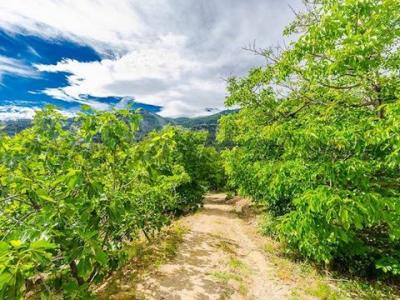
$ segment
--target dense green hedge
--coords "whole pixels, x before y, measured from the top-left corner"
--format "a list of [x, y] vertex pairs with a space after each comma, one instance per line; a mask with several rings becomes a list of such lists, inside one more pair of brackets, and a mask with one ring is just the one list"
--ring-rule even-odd
[[240, 113], [222, 119], [219, 140], [233, 141], [236, 145], [225, 153], [226, 166], [232, 187], [266, 205], [277, 218], [276, 229], [281, 239], [304, 256], [316, 261], [366, 275], [386, 274], [392, 276], [400, 275], [400, 98], [400, 2], [396, 0], [323, 0], [308, 2], [308, 11], [298, 15], [296, 21], [287, 28], [285, 34], [297, 33], [296, 41], [280, 51], [252, 49], [267, 59], [267, 67], [253, 69], [247, 77], [230, 79], [228, 105], [241, 105]]
[[32, 288], [39, 289], [42, 281], [51, 293], [63, 293], [66, 298], [89, 297], [89, 285], [100, 281], [114, 269], [122, 265], [126, 258], [125, 245], [143, 233], [149, 238], [165, 225], [169, 224], [173, 215], [195, 209], [200, 205], [204, 192], [214, 185], [216, 180], [222, 178], [219, 155], [215, 150], [206, 146], [206, 135], [201, 132], [191, 132], [182, 128], [167, 127], [137, 142], [135, 136], [139, 127], [140, 115], [125, 110], [108, 112], [88, 112], [80, 114], [71, 126], [66, 126], [68, 121], [51, 107], [37, 113], [33, 126], [12, 137], [0, 135], [0, 299], [19, 299]]

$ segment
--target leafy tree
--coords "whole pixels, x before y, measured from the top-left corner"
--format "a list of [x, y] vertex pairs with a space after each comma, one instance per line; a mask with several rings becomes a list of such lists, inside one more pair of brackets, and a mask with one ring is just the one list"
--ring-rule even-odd
[[[173, 168], [177, 166], [181, 166], [189, 176], [189, 180], [176, 187], [176, 191], [178, 196], [177, 201], [172, 208], [173, 214], [180, 214], [198, 208], [201, 204], [202, 197], [204, 193], [211, 189], [218, 189], [224, 187], [225, 177], [223, 170], [222, 161], [218, 153], [213, 147], [207, 146], [207, 132], [193, 131], [179, 127], [166, 126], [159, 132], [153, 132], [139, 144], [142, 149], [136, 152], [138, 160], [152, 163], [152, 170], [156, 170], [164, 175], [169, 175], [173, 174]], [[148, 158], [148, 160], [140, 160], [140, 158]], [[161, 155], [164, 159], [160, 160]]]
[[241, 109], [237, 114], [225, 117], [221, 122], [219, 140], [231, 140], [237, 145], [224, 154], [230, 184], [257, 201], [266, 204], [279, 220], [277, 230], [284, 241], [305, 256], [314, 260], [370, 275], [382, 271], [391, 275], [400, 275], [400, 184], [399, 180], [400, 114], [400, 2], [396, 0], [321, 0], [306, 1], [307, 11], [297, 15], [297, 19], [285, 29], [285, 34], [297, 34], [298, 38], [287, 48], [279, 51], [250, 49], [266, 58], [268, 63], [264, 68], [254, 68], [246, 78], [230, 78], [228, 105], [240, 105]]
[[141, 142], [134, 139], [139, 126], [140, 116], [127, 110], [97, 112], [87, 109], [77, 117], [72, 125], [51, 106], [36, 114], [32, 127], [12, 137], [1, 136], [0, 155], [0, 298], [9, 299], [20, 298], [35, 285], [36, 279], [44, 274], [47, 281], [55, 283], [51, 286], [55, 291], [60, 289], [69, 297], [89, 297], [88, 289], [91, 284], [98, 282], [125, 261], [126, 255], [124, 246], [142, 233], [148, 238], [170, 223], [171, 218], [177, 211], [188, 211], [198, 206], [208, 185], [204, 170], [199, 167], [208, 163], [213, 152], [205, 146], [206, 138], [204, 134], [181, 129], [168, 128], [158, 133], [154, 132]]

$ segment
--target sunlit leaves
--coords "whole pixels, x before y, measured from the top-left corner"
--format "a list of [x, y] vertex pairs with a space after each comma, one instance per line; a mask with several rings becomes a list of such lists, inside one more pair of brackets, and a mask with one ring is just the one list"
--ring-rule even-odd
[[218, 154], [214, 149], [206, 146], [206, 135], [202, 132], [192, 132], [178, 128], [169, 127], [159, 132], [152, 133], [142, 141], [137, 141], [136, 134], [139, 127], [140, 115], [127, 110], [117, 110], [106, 112], [98, 112], [86, 109], [76, 117], [72, 123], [50, 106], [36, 114], [32, 127], [12, 137], [1, 137], [0, 158], [0, 228], [0, 255], [0, 298], [11, 299], [21, 297], [25, 293], [27, 280], [39, 272], [62, 281], [65, 294], [88, 297], [87, 290], [90, 284], [98, 282], [112, 270], [120, 266], [126, 257], [123, 246], [139, 236], [142, 232], [149, 238], [170, 222], [172, 215], [197, 208], [205, 191], [212, 186], [211, 181], [223, 180]]
[[240, 112], [222, 119], [219, 139], [233, 142], [235, 146], [224, 154], [230, 185], [267, 206], [278, 217], [280, 237], [292, 248], [311, 259], [361, 273], [374, 270], [397, 275], [400, 258], [399, 248], [400, 194], [399, 168], [400, 128], [399, 74], [400, 66], [400, 2], [395, 0], [323, 0], [308, 2], [309, 10], [298, 15], [297, 20], [287, 28], [286, 33], [301, 33], [297, 40], [279, 53], [262, 52], [269, 64], [263, 69], [255, 68], [246, 78], [231, 78], [227, 105], [241, 105]]

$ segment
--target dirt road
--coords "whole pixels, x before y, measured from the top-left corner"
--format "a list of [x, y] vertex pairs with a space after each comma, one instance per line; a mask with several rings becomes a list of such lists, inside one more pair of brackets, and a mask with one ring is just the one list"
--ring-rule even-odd
[[239, 216], [240, 203], [226, 203], [224, 194], [211, 194], [206, 197], [204, 209], [197, 213], [183, 219], [183, 223], [190, 229], [179, 248], [176, 258], [161, 267], [154, 273], [148, 274], [137, 287], [138, 291], [147, 299], [230, 299], [287, 299], [289, 292], [289, 287], [272, 279], [270, 275], [273, 265], [269, 263], [262, 249], [262, 242], [256, 231], [255, 226]]

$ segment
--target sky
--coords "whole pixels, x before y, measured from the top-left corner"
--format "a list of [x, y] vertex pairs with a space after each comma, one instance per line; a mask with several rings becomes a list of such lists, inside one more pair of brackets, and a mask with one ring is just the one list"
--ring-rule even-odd
[[32, 117], [35, 111], [48, 104], [54, 104], [66, 115], [74, 115], [83, 103], [99, 110], [108, 110], [114, 107], [120, 108], [133, 101], [135, 107], [139, 107], [167, 117], [197, 116], [214, 113], [224, 109], [224, 100], [226, 96], [226, 79], [231, 76], [244, 76], [252, 67], [263, 65], [264, 59], [242, 49], [255, 41], [257, 47], [263, 48], [283, 43], [282, 30], [295, 17], [291, 9], [301, 9], [301, 0], [75, 0], [0, 0], [0, 120]]

